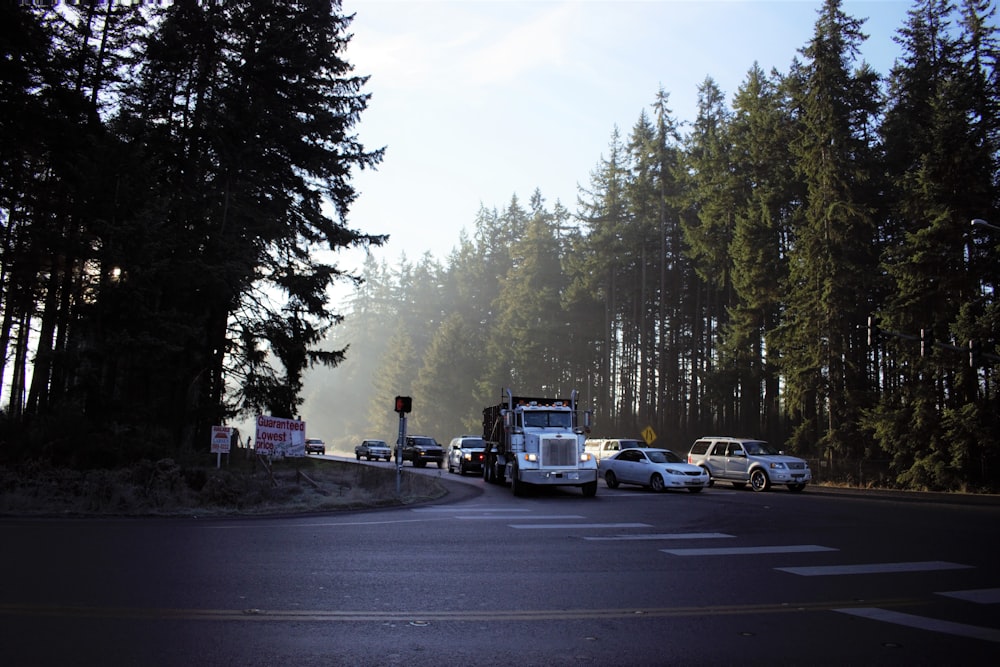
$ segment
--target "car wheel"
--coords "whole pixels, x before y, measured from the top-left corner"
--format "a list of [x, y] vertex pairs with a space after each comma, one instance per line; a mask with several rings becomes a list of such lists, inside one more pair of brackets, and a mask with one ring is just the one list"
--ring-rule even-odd
[[804, 490], [806, 485], [804, 484], [789, 484], [788, 489], [792, 492], [800, 492]]
[[691, 487], [688, 489], [690, 493], [697, 493], [701, 492], [703, 487]]
[[356, 454], [356, 458], [359, 462], [361, 460], [361, 456], [360, 454]]
[[708, 476], [708, 481], [706, 486], [710, 487], [714, 485], [714, 480], [711, 475], [709, 468], [705, 467], [702, 468]]
[[760, 469], [756, 469], [751, 472], [750, 479], [750, 484], [753, 491], [759, 492], [768, 490], [770, 485], [769, 479], [766, 473]]
[[620, 484], [615, 475], [613, 471], [607, 471], [605, 474], [605, 480], [607, 487], [613, 489], [618, 488], [619, 484]]
[[654, 492], [661, 492], [665, 491], [665, 486], [664, 481], [661, 475], [657, 473], [652, 476], [650, 480], [650, 486]]
[[443, 463], [440, 461], [438, 461], [437, 464], [438, 469], [440, 469], [443, 467]]

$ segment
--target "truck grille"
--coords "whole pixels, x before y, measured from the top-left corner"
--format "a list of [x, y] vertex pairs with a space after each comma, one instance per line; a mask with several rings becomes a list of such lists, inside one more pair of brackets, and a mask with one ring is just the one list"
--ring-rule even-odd
[[578, 446], [575, 438], [553, 438], [547, 439], [543, 438], [541, 441], [540, 454], [540, 462], [542, 466], [555, 467], [553, 466], [573, 467], [577, 467], [578, 451]]

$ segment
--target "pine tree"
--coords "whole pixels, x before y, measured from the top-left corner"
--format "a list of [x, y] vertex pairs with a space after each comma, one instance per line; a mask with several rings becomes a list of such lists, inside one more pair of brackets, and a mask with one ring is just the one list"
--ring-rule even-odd
[[[976, 245], [968, 246], [969, 222], [993, 197], [997, 143], [989, 143], [989, 113], [981, 113], [995, 104], [984, 97], [990, 74], [976, 54], [993, 38], [974, 27], [965, 33], [954, 29], [954, 6], [946, 0], [925, 0], [914, 7], [898, 36], [904, 55], [893, 69], [888, 89], [891, 102], [882, 125], [892, 196], [890, 246], [885, 267], [894, 287], [879, 316], [881, 327], [908, 336], [886, 340], [880, 375], [892, 379], [866, 421], [884, 451], [890, 455], [899, 483], [920, 487], [953, 488], [962, 480], [978, 479], [984, 451], [983, 420], [988, 411], [980, 407], [978, 370], [970, 368], [965, 355], [954, 352], [972, 338], [991, 338], [993, 330], [982, 284], [996, 284], [996, 256], [980, 257]], [[922, 332], [950, 347], [921, 346], [915, 341]], [[983, 25], [967, 13], [963, 26]]]
[[868, 390], [864, 373], [864, 326], [868, 310], [864, 301], [877, 275], [878, 248], [873, 206], [877, 189], [873, 126], [880, 98], [877, 75], [864, 63], [852, 69], [864, 36], [861, 31], [862, 21], [843, 14], [840, 0], [826, 0], [818, 15], [814, 36], [803, 52], [809, 62], [791, 73], [799, 124], [793, 144], [798, 172], [808, 188], [800, 222], [795, 226], [789, 252], [788, 304], [778, 345], [782, 351], [789, 410], [798, 425], [791, 441], [792, 449], [856, 457], [863, 452], [863, 438], [858, 429], [859, 411]]
[[780, 76], [776, 73], [770, 78], [755, 64], [735, 96], [728, 136], [732, 144], [732, 171], [737, 183], [734, 188], [734, 226], [730, 252], [734, 300], [720, 346], [725, 357], [731, 360], [739, 383], [740, 415], [738, 432], [758, 433], [772, 440], [780, 437], [778, 360], [780, 351], [773, 335], [780, 321], [785, 298], [781, 288], [788, 274], [786, 240], [795, 208], [803, 199], [802, 190], [793, 172], [789, 149], [792, 133], [792, 121], [787, 109]]
[[[106, 237], [103, 242], [121, 248], [128, 285], [113, 308], [101, 301], [96, 319], [83, 331], [106, 380], [91, 395], [103, 404], [106, 417], [158, 423], [186, 444], [226, 416], [226, 406], [248, 412], [264, 409], [286, 416], [298, 413], [303, 372], [314, 364], [337, 364], [343, 352], [318, 347], [339, 316], [329, 310], [327, 286], [344, 276], [335, 266], [317, 261], [316, 247], [334, 249], [383, 241], [345, 227], [342, 220], [355, 194], [348, 181], [352, 170], [377, 164], [381, 152], [366, 152], [350, 133], [368, 99], [360, 91], [366, 79], [352, 75], [342, 55], [349, 39], [346, 30], [350, 19], [339, 14], [338, 1], [274, 2], [264, 8], [247, 0], [222, 4], [182, 1], [168, 6], [142, 54], [141, 76], [128, 91], [128, 100], [116, 124], [133, 149], [155, 157], [156, 170], [146, 175], [161, 189], [132, 219], [139, 233]], [[145, 317], [130, 322], [116, 316], [135, 301]], [[112, 351], [101, 343], [108, 340], [125, 341]], [[241, 384], [226, 386], [226, 362], [229, 375]], [[331, 203], [335, 218], [325, 212], [324, 202]], [[138, 406], [158, 406], [145, 415]], [[102, 397], [122, 397], [112, 405]]]

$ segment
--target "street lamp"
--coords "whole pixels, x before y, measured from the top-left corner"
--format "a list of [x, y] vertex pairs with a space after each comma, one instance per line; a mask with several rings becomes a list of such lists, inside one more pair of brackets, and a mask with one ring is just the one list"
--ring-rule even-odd
[[975, 218], [971, 220], [971, 224], [973, 227], [978, 226], [985, 227], [992, 230], [1000, 231], [1000, 226], [998, 226], [991, 224], [985, 220], [980, 218]]

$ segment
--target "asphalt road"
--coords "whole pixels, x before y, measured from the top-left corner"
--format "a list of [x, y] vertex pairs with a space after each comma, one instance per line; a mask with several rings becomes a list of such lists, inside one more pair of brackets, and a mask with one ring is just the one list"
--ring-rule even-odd
[[455, 492], [436, 504], [372, 511], [258, 519], [56, 520], [1, 519], [0, 656], [5, 666], [66, 665], [434, 665], [830, 665], [995, 665], [1000, 654], [1000, 506], [977, 505], [825, 493], [813, 488], [797, 495], [781, 489], [759, 494], [718, 486], [698, 494], [605, 488], [602, 481], [597, 498], [583, 498], [577, 489], [514, 498], [509, 490], [433, 469], [418, 471], [451, 481]]

